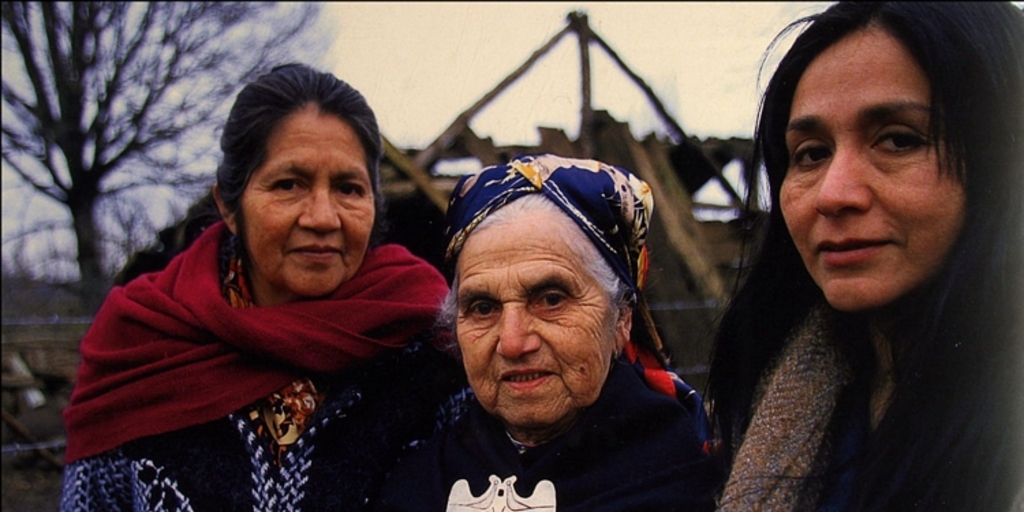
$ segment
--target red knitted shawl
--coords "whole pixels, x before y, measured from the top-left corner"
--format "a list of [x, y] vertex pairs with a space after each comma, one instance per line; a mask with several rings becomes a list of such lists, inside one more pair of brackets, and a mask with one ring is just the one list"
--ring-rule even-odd
[[140, 277], [110, 293], [80, 344], [81, 362], [70, 404], [62, 413], [68, 434], [66, 457], [68, 462], [100, 453], [137, 438], [168, 432], [221, 418], [284, 386], [301, 375], [337, 373], [369, 360], [385, 350], [404, 346], [412, 336], [432, 326], [437, 308], [448, 288], [439, 271], [398, 245], [386, 245], [369, 250], [359, 271], [327, 298], [268, 307], [232, 308], [223, 297], [218, 267], [218, 248], [225, 225], [213, 225], [185, 252], [177, 256], [165, 270]]

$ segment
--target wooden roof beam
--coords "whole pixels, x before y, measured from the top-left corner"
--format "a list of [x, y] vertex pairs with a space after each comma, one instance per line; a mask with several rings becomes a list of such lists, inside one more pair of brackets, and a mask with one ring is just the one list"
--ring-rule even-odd
[[522, 65], [509, 75], [492, 90], [456, 118], [454, 122], [435, 140], [415, 156], [412, 161], [418, 168], [427, 169], [434, 164], [444, 150], [450, 147], [476, 114], [527, 71], [568, 33], [572, 31], [572, 27], [568, 25], [532, 54]]
[[[680, 126], [668, 112], [653, 90], [640, 76], [633, 72], [612, 48], [597, 34], [591, 31], [590, 36], [612, 59], [643, 92], [653, 106], [657, 113], [669, 128], [670, 133], [677, 144], [684, 144], [688, 143], [686, 135]], [[712, 163], [716, 178], [730, 197], [732, 203], [738, 207], [742, 207], [743, 200], [733, 187], [723, 176], [720, 168]], [[691, 194], [696, 191], [690, 191]]]
[[447, 211], [448, 198], [436, 188], [429, 173], [421, 167], [417, 165], [391, 143], [387, 138], [382, 136], [385, 157], [392, 162], [397, 169], [408, 177], [425, 196], [443, 213]]

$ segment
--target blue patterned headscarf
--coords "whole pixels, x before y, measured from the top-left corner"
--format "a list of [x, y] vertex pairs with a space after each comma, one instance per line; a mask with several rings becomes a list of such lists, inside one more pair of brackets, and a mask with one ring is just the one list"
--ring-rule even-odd
[[462, 178], [453, 192], [447, 213], [446, 239], [447, 243], [446, 260], [449, 264], [454, 262], [471, 232], [488, 216], [505, 205], [528, 194], [541, 193], [553, 202], [580, 227], [616, 273], [636, 296], [643, 287], [647, 263], [645, 241], [653, 208], [653, 199], [649, 185], [625, 169], [594, 160], [574, 159], [547, 154], [535, 156], [520, 156], [506, 164], [491, 166]]

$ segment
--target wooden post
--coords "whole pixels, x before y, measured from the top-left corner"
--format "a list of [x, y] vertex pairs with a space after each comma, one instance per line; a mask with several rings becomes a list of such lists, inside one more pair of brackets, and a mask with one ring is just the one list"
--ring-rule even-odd
[[587, 14], [580, 12], [571, 12], [568, 16], [569, 24], [577, 34], [580, 53], [581, 79], [581, 114], [579, 134], [579, 141], [582, 153], [587, 158], [594, 158], [595, 154], [594, 143], [594, 114], [592, 104], [592, 92], [590, 58], [589, 48], [592, 33], [589, 26]]

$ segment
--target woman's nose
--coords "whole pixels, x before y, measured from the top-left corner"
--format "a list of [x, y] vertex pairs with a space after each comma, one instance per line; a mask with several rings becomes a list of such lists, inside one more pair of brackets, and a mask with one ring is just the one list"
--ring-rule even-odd
[[313, 189], [310, 193], [305, 203], [305, 207], [298, 220], [301, 227], [317, 231], [330, 231], [340, 229], [341, 225], [341, 221], [336, 208], [332, 203], [329, 191], [325, 190]]
[[503, 308], [500, 320], [497, 348], [498, 354], [509, 359], [515, 359], [538, 350], [541, 345], [539, 336], [531, 328], [531, 322], [528, 314], [523, 307], [512, 305]]
[[842, 215], [847, 213], [866, 210], [870, 207], [872, 199], [872, 193], [869, 181], [871, 164], [862, 153], [854, 149], [848, 150], [837, 150], [819, 183], [815, 200], [815, 208], [821, 214], [829, 217]]

